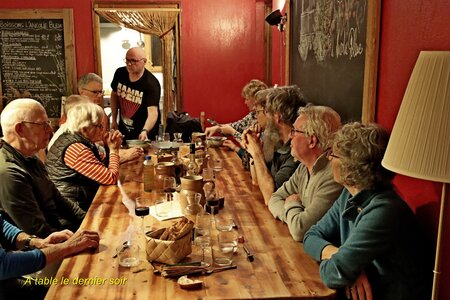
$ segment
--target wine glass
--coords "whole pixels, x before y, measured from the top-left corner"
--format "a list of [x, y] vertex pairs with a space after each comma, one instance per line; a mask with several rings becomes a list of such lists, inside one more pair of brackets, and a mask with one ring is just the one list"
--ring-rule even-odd
[[177, 133], [173, 133], [174, 137], [174, 142], [177, 143], [183, 143], [182, 137], [182, 133], [176, 132]]
[[203, 235], [201, 236], [197, 236], [194, 241], [194, 243], [202, 249], [202, 255], [201, 262], [201, 266], [204, 266], [207, 267], [211, 265], [205, 261], [205, 250], [206, 248], [211, 246], [211, 237], [208, 235]]
[[176, 178], [171, 176], [167, 177], [165, 177], [163, 183], [163, 189], [166, 194], [167, 201], [169, 201], [171, 206], [172, 204], [173, 194], [176, 190]]
[[144, 217], [148, 215], [149, 215], [149, 207], [146, 202], [144, 198], [138, 197], [135, 200], [135, 215], [141, 218], [141, 225], [142, 231], [145, 235], [145, 226]]

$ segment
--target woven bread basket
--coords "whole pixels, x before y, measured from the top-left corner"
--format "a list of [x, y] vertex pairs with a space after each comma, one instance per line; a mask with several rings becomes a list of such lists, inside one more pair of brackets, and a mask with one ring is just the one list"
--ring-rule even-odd
[[189, 255], [192, 251], [191, 236], [192, 230], [188, 231], [184, 235], [179, 237], [175, 240], [160, 240], [159, 238], [166, 228], [162, 228], [157, 230], [147, 233], [147, 244], [146, 248], [147, 260], [152, 261], [169, 264], [173, 264], [177, 263], [184, 258]]

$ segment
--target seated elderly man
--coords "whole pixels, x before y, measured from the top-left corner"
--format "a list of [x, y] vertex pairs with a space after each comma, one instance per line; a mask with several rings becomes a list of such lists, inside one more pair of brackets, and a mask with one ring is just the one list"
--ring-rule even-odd
[[[31, 279], [20, 278], [20, 276], [36, 272], [53, 263], [60, 261], [66, 257], [83, 251], [90, 248], [97, 248], [99, 243], [99, 236], [96, 232], [81, 230], [73, 234], [70, 230], [65, 230], [53, 233], [44, 239], [37, 238], [36, 236], [27, 234], [21, 230], [4, 220], [0, 214], [0, 239], [2, 242], [0, 248], [0, 299], [43, 299], [46, 293], [46, 288], [42, 285], [35, 285]], [[14, 251], [20, 249], [28, 251]]]
[[301, 162], [294, 174], [273, 194], [269, 201], [269, 209], [274, 216], [287, 224], [292, 237], [297, 241], [302, 241], [306, 231], [322, 217], [332, 205], [342, 190], [342, 186], [334, 181], [330, 163], [325, 154], [332, 140], [332, 136], [340, 126], [340, 117], [331, 107], [308, 105], [299, 109], [299, 114], [291, 130], [291, 154]]
[[40, 149], [45, 149], [52, 133], [52, 128], [44, 108], [38, 101], [31, 99], [18, 99], [9, 103], [1, 113], [1, 125], [4, 132], [4, 136], [0, 143], [0, 211], [4, 219], [29, 233], [44, 237], [56, 231], [64, 229], [70, 229], [76, 232], [86, 213], [78, 206], [62, 196], [49, 178], [42, 162], [35, 156]]
[[264, 198], [265, 203], [268, 204], [272, 193], [291, 177], [298, 166], [298, 161], [295, 161], [291, 153], [291, 148], [290, 135], [291, 129], [297, 117], [297, 112], [299, 108], [305, 106], [306, 104], [300, 91], [296, 86], [270, 89], [268, 94], [264, 111], [257, 113], [262, 113], [266, 115], [266, 124], [262, 140], [250, 130], [243, 135], [242, 144], [252, 157], [255, 170], [256, 181]]
[[[63, 196], [77, 204], [85, 211], [87, 211], [97, 191], [100, 184], [108, 185], [117, 183], [119, 172], [119, 149], [122, 142], [122, 136], [119, 131], [110, 131], [106, 132], [102, 121], [105, 114], [103, 110], [99, 105], [90, 102], [76, 105], [69, 110], [66, 125], [67, 131], [60, 135], [48, 152], [47, 156], [46, 165], [50, 178], [55, 184]], [[102, 142], [105, 146], [106, 153], [99, 152], [95, 143]]]

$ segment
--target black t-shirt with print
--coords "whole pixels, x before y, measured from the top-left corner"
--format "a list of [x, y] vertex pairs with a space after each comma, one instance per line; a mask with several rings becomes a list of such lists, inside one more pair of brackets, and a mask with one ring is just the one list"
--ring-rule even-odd
[[157, 122], [148, 134], [148, 139], [153, 139], [158, 133], [158, 128], [160, 123], [159, 104], [161, 89], [160, 85], [157, 79], [152, 73], [145, 69], [144, 73], [140, 79], [134, 82], [130, 81], [128, 72], [124, 66], [116, 70], [111, 85], [112, 90], [116, 92], [119, 100], [120, 116], [119, 129], [125, 136], [124, 140], [137, 139], [143, 127], [148, 116], [147, 107], [153, 106], [157, 106], [158, 115]]

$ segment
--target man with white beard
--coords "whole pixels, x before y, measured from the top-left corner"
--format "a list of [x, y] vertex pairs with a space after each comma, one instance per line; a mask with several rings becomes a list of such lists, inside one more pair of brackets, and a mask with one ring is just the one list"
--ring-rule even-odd
[[255, 130], [250, 129], [243, 135], [242, 144], [244, 148], [253, 157], [253, 164], [256, 176], [256, 181], [267, 205], [273, 192], [281, 186], [293, 174], [299, 164], [293, 157], [290, 152], [290, 131], [297, 117], [297, 112], [299, 108], [307, 105], [298, 87], [294, 86], [273, 88], [267, 93], [266, 98], [265, 108], [260, 108], [256, 110], [257, 114], [263, 113], [266, 118], [266, 126], [261, 139]]

